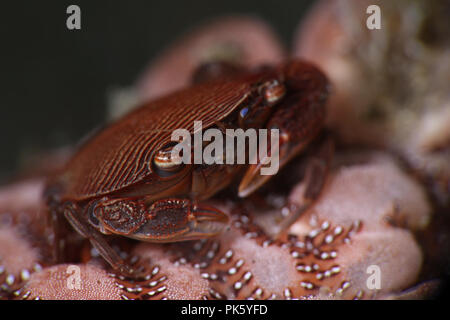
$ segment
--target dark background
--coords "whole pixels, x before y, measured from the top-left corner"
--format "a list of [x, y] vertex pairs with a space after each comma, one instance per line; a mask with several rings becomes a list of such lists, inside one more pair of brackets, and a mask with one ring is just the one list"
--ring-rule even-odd
[[[263, 1], [229, 0], [221, 2], [205, 1], [142, 1], [35, 1], [2, 3], [0, 7], [0, 148], [0, 182], [11, 176], [23, 160], [33, 154], [76, 142], [92, 129], [101, 123], [105, 117], [108, 90], [132, 85], [152, 58], [175, 39], [191, 28], [214, 17], [236, 13], [257, 15], [271, 24], [287, 46], [298, 23], [313, 1]], [[71, 31], [66, 28], [66, 9], [71, 3], [81, 7], [81, 30]]]

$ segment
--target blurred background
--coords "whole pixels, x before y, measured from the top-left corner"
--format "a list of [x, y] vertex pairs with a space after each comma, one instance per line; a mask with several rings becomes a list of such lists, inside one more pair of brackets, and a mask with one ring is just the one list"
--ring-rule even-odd
[[[0, 20], [0, 88], [1, 92], [0, 141], [0, 182], [5, 181], [30, 154], [74, 143], [105, 120], [108, 93], [118, 88], [130, 86], [142, 72], [152, 58], [168, 45], [191, 28], [218, 16], [238, 13], [255, 15], [267, 21], [280, 36], [284, 44], [288, 46], [297, 25], [314, 1], [287, 1], [283, 3], [263, 0], [253, 1], [231, 0], [221, 2], [203, 1], [148, 1], [140, 0], [131, 2], [66, 1], [10, 2], [2, 4]], [[76, 3], [81, 9], [81, 30], [71, 31], [66, 28], [66, 7]]]

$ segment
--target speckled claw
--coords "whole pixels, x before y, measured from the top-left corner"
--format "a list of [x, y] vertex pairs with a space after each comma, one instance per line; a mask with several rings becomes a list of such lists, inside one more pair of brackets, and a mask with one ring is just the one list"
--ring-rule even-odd
[[187, 199], [164, 199], [155, 202], [148, 210], [148, 219], [137, 231], [127, 236], [145, 241], [158, 242], [171, 242], [191, 240], [212, 237], [222, 232], [228, 224], [228, 215], [213, 207], [195, 203]]

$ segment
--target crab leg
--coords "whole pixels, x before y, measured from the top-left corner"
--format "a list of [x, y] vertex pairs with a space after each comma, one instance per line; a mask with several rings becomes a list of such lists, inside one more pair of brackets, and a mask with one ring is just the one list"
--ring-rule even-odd
[[279, 236], [280, 236], [305, 212], [309, 209], [319, 197], [327, 178], [334, 152], [334, 144], [331, 138], [327, 137], [315, 154], [308, 158], [307, 161], [304, 180], [305, 188], [301, 206], [288, 202], [284, 207], [288, 213], [287, 217], [281, 222]]
[[64, 210], [64, 214], [66, 218], [75, 230], [90, 241], [93, 246], [108, 263], [115, 269], [129, 276], [133, 276], [136, 275], [135, 271], [131, 267], [127, 265], [114, 249], [109, 245], [99, 232], [91, 226], [86, 221], [79, 219], [78, 214], [77, 216], [73, 210], [73, 206], [67, 206]]

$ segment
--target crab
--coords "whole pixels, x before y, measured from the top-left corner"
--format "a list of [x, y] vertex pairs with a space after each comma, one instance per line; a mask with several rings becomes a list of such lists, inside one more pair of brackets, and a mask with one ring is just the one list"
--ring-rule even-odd
[[[258, 158], [254, 164], [188, 164], [176, 162], [171, 156], [174, 143], [171, 139], [171, 133], [176, 129], [183, 128], [194, 134], [194, 121], [202, 121], [203, 129], [216, 128], [223, 131], [228, 128], [279, 129], [279, 160], [280, 168], [295, 156], [301, 153], [323, 128], [329, 84], [325, 75], [315, 66], [299, 60], [290, 60], [280, 65], [263, 67], [251, 70], [214, 63], [200, 67], [193, 77], [192, 86], [146, 103], [100, 131], [82, 144], [61, 170], [48, 179], [45, 194], [54, 231], [57, 250], [62, 248], [61, 223], [66, 219], [78, 233], [87, 238], [105, 260], [115, 269], [127, 274], [135, 272], [108, 243], [106, 235], [119, 235], [143, 241], [158, 242], [174, 242], [213, 237], [222, 232], [228, 226], [228, 215], [204, 202], [242, 176], [239, 186], [239, 196], [246, 197], [269, 180], [271, 176], [259, 174], [265, 162]], [[314, 182], [311, 190], [315, 190], [320, 183]], [[313, 198], [318, 192], [310, 192]]]

